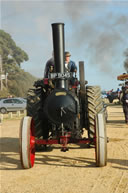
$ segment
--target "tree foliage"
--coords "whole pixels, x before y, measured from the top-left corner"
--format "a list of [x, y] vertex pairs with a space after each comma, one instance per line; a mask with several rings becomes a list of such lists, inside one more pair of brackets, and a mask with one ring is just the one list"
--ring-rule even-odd
[[35, 77], [30, 74], [31, 73], [26, 72], [20, 68], [21, 63], [28, 60], [28, 56], [26, 52], [16, 45], [16, 44], [10, 35], [2, 30], [0, 30], [0, 54], [2, 57], [3, 72], [6, 73], [8, 73], [8, 86], [9, 87], [5, 88], [5, 82], [3, 79], [3, 89], [0, 93], [0, 97], [7, 97], [7, 95], [9, 95], [25, 97], [27, 93], [27, 91], [33, 84], [33, 83], [36, 79]]
[[0, 30], [0, 54], [2, 57], [3, 62], [3, 66], [4, 70], [8, 71], [9, 73], [12, 68], [13, 68], [13, 71], [16, 65], [20, 66], [21, 63], [28, 60], [29, 59], [27, 53], [24, 51], [19, 47], [18, 47], [10, 35], [11, 34], [6, 33], [4, 30]]

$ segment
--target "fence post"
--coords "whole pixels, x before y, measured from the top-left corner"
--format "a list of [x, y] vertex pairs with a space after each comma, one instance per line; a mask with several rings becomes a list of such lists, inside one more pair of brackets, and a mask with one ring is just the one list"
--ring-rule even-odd
[[13, 116], [12, 112], [9, 112], [8, 117], [8, 118], [12, 119], [13, 117]]
[[17, 116], [20, 117], [20, 111], [17, 111]]
[[24, 115], [25, 117], [27, 113], [25, 109], [24, 111]]
[[2, 123], [4, 117], [3, 114], [0, 114], [0, 123]]

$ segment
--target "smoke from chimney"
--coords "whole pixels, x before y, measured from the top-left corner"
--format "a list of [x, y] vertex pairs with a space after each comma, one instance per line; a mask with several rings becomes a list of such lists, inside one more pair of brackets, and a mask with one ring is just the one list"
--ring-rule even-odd
[[128, 17], [124, 14], [118, 16], [110, 11], [104, 16], [103, 17], [97, 16], [97, 13], [104, 11], [106, 5], [107, 7], [107, 0], [106, 1], [106, 3], [99, 1], [92, 2], [94, 3], [87, 1], [80, 1], [80, 3], [79, 3], [74, 0], [73, 0], [69, 2], [66, 1], [64, 5], [65, 5], [65, 9], [68, 17], [69, 17], [72, 22], [73, 33], [71, 35], [70, 41], [70, 45], [74, 45], [71, 47], [73, 47], [77, 48], [76, 55], [79, 55], [79, 50], [86, 54], [82, 55], [88, 60], [90, 65], [93, 66], [97, 66], [98, 69], [108, 75], [112, 76], [114, 72], [118, 72], [117, 66], [115, 65], [119, 60], [120, 57], [119, 52], [121, 55], [121, 50], [123, 47], [123, 45], [126, 41], [124, 37], [127, 35], [128, 27], [127, 29], [128, 23]]
[[126, 58], [124, 62], [124, 67], [128, 74], [128, 47], [124, 52], [124, 54]]

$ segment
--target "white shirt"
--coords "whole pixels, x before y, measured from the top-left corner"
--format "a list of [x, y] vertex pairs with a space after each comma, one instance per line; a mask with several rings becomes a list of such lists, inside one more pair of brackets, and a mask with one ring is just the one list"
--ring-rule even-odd
[[68, 64], [66, 63], [65, 63], [65, 68], [69, 69], [68, 68]]

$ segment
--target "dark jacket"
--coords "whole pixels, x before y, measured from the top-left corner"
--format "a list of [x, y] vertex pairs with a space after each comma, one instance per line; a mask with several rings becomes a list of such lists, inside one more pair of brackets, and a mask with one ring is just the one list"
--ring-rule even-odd
[[68, 64], [68, 71], [71, 72], [75, 72], [76, 69], [77, 71], [77, 67], [74, 61], [70, 60], [70, 62]]
[[128, 105], [128, 88], [124, 87], [122, 90], [123, 94], [122, 101], [123, 105]]
[[44, 72], [44, 78], [48, 78], [48, 74], [50, 70], [50, 66], [53, 66], [54, 68], [54, 60], [55, 59], [51, 58], [47, 61]]

